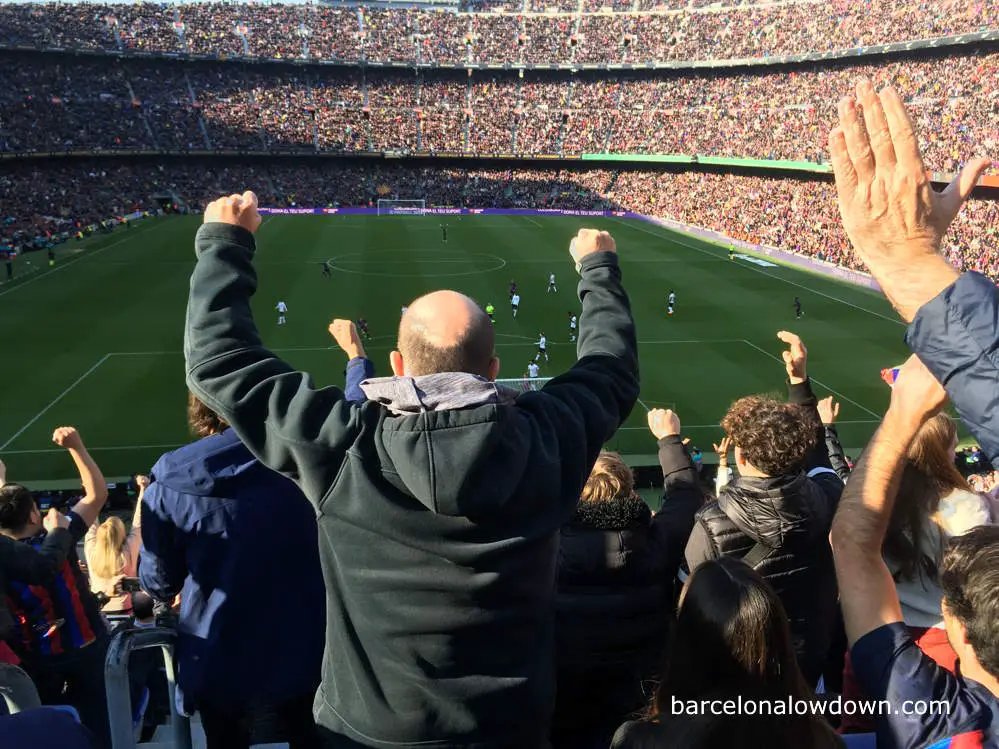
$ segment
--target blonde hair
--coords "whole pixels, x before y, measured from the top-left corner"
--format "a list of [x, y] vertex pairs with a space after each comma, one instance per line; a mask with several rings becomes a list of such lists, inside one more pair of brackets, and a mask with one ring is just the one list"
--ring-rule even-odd
[[631, 470], [624, 462], [618, 453], [602, 451], [599, 456], [581, 493], [581, 501], [588, 502], [606, 502], [621, 497], [631, 496], [634, 492], [634, 478]]
[[90, 569], [95, 576], [104, 579], [112, 578], [122, 573], [126, 565], [125, 545], [127, 540], [126, 526], [120, 518], [112, 516], [105, 521], [98, 527], [96, 535], [96, 542], [91, 554]]

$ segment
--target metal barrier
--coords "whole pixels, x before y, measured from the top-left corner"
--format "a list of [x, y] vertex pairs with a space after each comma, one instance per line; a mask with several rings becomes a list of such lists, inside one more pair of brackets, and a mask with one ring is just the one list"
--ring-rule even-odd
[[128, 667], [131, 653], [136, 650], [158, 648], [162, 651], [168, 686], [175, 749], [192, 749], [192, 738], [189, 718], [178, 714], [176, 707], [176, 668], [174, 659], [175, 631], [163, 628], [123, 630], [114, 635], [110, 644], [105, 665], [105, 679], [112, 744], [112, 749], [136, 749], [136, 740], [134, 731]]

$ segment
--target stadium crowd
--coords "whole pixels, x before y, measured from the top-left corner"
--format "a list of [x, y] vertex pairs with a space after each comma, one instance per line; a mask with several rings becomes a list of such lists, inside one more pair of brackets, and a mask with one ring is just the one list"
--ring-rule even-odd
[[0, 56], [9, 85], [0, 90], [0, 151], [128, 150], [385, 151], [505, 154], [658, 153], [815, 162], [824, 161], [823, 123], [836, 114], [822, 92], [842, 88], [861, 75], [899, 88], [923, 129], [926, 161], [935, 171], [952, 172], [973, 156], [999, 147], [999, 102], [979, 92], [999, 76], [999, 53], [981, 52], [950, 57], [748, 74], [677, 78], [534, 74], [521, 78], [508, 73], [390, 72], [279, 66], [234, 66], [230, 63], [121, 62], [18, 55]]
[[[524, 7], [509, 7], [503, 15], [410, 9], [349, 8], [303, 5], [219, 3], [158, 5], [153, 3], [120, 4], [0, 3], [0, 44], [109, 52], [132, 52], [284, 59], [455, 64], [466, 62], [548, 64], [674, 61], [779, 56], [829, 51], [990, 30], [999, 8], [996, 0], [865, 2], [799, 0], [779, 3], [726, 3], [724, 8], [702, 6], [718, 3], [651, 0], [545, 0], [532, 0]], [[476, 3], [472, 10], [492, 10]]]
[[[746, 210], [729, 202], [731, 176], [595, 172], [477, 171], [378, 167], [327, 175], [297, 167], [160, 170], [158, 190], [197, 195], [205, 222], [197, 233], [184, 336], [192, 444], [165, 454], [137, 484], [139, 494], [130, 529], [116, 516], [101, 520], [109, 485], [76, 428], [57, 427], [52, 439], [75, 464], [84, 493], [65, 511], [42, 513], [32, 493], [0, 468], [0, 698], [15, 715], [0, 717], [2, 746], [108, 747], [110, 729], [102, 670], [111, 635], [104, 615], [123, 615], [126, 627], [154, 624], [156, 608], [177, 618], [178, 705], [200, 713], [210, 748], [288, 741], [293, 749], [327, 746], [613, 747], [845, 747], [843, 732], [877, 730], [878, 747], [993, 746], [999, 739], [999, 510], [991, 470], [999, 466], [997, 286], [948, 262], [946, 240], [986, 161], [973, 161], [949, 193], [925, 189], [926, 171], [899, 97], [864, 82], [840, 105], [830, 145], [837, 189], [814, 199], [840, 211], [824, 229], [843, 227], [850, 253], [871, 272], [904, 322], [913, 356], [894, 374], [890, 406], [860, 460], [851, 465], [838, 442], [836, 401], [815, 397], [806, 342], [790, 331], [776, 334], [787, 348], [773, 370], [789, 394], [743, 396], [724, 413], [713, 491], [688, 451], [679, 414], [656, 408], [647, 413], [663, 476], [655, 512], [636, 492], [635, 478], [621, 457], [601, 450], [639, 400], [638, 341], [614, 240], [606, 231], [580, 229], [567, 252], [579, 275], [578, 362], [538, 391], [501, 388], [493, 324], [476, 302], [454, 291], [429, 292], [404, 309], [388, 377], [378, 377], [363, 348], [364, 321], [333, 320], [329, 333], [348, 358], [343, 388], [322, 388], [261, 345], [251, 309], [259, 197], [232, 186], [260, 186], [264, 200], [403, 190], [460, 202], [480, 190], [537, 203], [675, 194], [679, 212], [708, 202], [730, 217]], [[817, 697], [886, 700], [896, 709], [839, 722], [820, 709], [772, 710], [788, 701], [803, 705]], [[943, 410], [949, 401], [982, 448], [974, 486], [956, 464], [957, 425]], [[101, 176], [100, 183], [141, 193], [149, 167], [143, 164]], [[769, 701], [771, 710], [698, 712], [698, 704], [735, 699]], [[787, 207], [755, 219], [794, 235], [795, 189]], [[765, 207], [788, 184], [759, 181], [753, 201]], [[73, 706], [84, 727], [42, 710], [39, 704]], [[958, 226], [990, 220], [973, 202]], [[136, 667], [132, 687], [148, 691], [150, 671]], [[29, 164], [16, 178], [38, 180], [47, 167]], [[947, 709], [905, 710], [944, 697]], [[873, 134], [858, 126], [858, 103]], [[74, 547], [84, 541], [86, 567]]]

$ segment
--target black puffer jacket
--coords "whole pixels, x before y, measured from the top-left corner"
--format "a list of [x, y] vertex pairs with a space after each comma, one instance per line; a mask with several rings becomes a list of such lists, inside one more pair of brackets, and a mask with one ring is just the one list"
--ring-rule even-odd
[[672, 615], [675, 579], [696, 510], [703, 505], [695, 468], [678, 437], [667, 437], [659, 443], [665, 491], [656, 515], [637, 495], [601, 503], [580, 503], [572, 520], [561, 530], [556, 625], [558, 670], [557, 706], [552, 735], [557, 747], [560, 735], [571, 733], [593, 736], [605, 730], [608, 740], [619, 723], [646, 702], [640, 682], [656, 673]]
[[[727, 556], [745, 558], [750, 554], [751, 565], [768, 580], [780, 597], [788, 615], [801, 669], [811, 687], [817, 683], [835, 633], [838, 614], [838, 591], [828, 535], [844, 483], [829, 466], [823, 439], [803, 471], [772, 478], [738, 478], [724, 488], [717, 501], [710, 503], [698, 512], [685, 554], [688, 571], [707, 560]], [[815, 400], [807, 383], [792, 389], [791, 400], [807, 406]]]

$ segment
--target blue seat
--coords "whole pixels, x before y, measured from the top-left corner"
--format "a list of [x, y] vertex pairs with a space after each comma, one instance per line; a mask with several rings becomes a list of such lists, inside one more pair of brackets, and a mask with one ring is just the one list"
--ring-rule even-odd
[[842, 736], [848, 749], [877, 749], [876, 733], [854, 733], [852, 734], [843, 734]]

